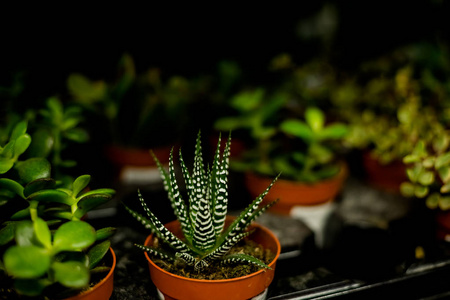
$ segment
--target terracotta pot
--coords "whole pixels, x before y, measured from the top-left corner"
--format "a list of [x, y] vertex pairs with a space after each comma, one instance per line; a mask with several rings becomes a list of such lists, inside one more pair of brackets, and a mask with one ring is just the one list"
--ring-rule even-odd
[[[249, 275], [237, 278], [221, 280], [207, 280], [193, 279], [175, 275], [164, 270], [155, 264], [150, 258], [146, 251], [145, 256], [148, 262], [151, 278], [153, 282], [158, 289], [164, 296], [166, 300], [172, 299], [221, 300], [227, 300], [250, 299], [264, 292], [273, 280], [276, 264], [281, 249], [279, 241], [273, 233], [265, 227], [258, 224], [253, 224], [249, 227], [256, 230], [249, 238], [262, 246], [271, 250], [276, 255], [273, 261], [269, 264], [270, 270], [260, 270]], [[165, 226], [178, 237], [183, 236], [178, 221], [173, 221], [165, 225]], [[148, 246], [152, 244], [153, 235], [149, 235], [144, 243]], [[227, 217], [227, 225], [234, 219], [231, 217]]]
[[93, 287], [81, 293], [71, 297], [65, 299], [67, 300], [109, 300], [113, 292], [114, 276], [114, 272], [116, 265], [116, 257], [114, 252], [112, 248], [110, 248], [110, 252], [112, 257], [112, 264], [111, 269], [105, 277], [98, 283]]
[[400, 161], [394, 161], [386, 165], [382, 164], [374, 157], [368, 151], [363, 154], [363, 165], [366, 177], [366, 181], [371, 185], [376, 188], [384, 191], [397, 194], [400, 193], [400, 187], [401, 183], [408, 180], [406, 173], [406, 166]]
[[[150, 149], [124, 147], [116, 145], [110, 145], [105, 149], [105, 153], [108, 159], [112, 164], [114, 168], [114, 176], [117, 181], [124, 184], [141, 184], [160, 180], [160, 175], [155, 162], [150, 153]], [[157, 157], [163, 165], [168, 165], [169, 159], [169, 154], [172, 147], [166, 146], [168, 147], [160, 147], [152, 149]]]
[[[290, 180], [278, 179], [264, 199], [262, 203], [269, 203], [279, 198], [279, 202], [269, 209], [271, 212], [284, 215], [290, 215], [291, 209], [296, 206], [309, 206], [321, 204], [334, 200], [341, 190], [348, 175], [348, 168], [346, 164], [342, 164], [340, 171], [334, 177], [315, 183], [309, 184]], [[254, 173], [249, 172], [245, 174], [245, 182], [248, 190], [254, 199], [258, 196], [269, 186], [273, 179], [268, 177], [261, 176]]]

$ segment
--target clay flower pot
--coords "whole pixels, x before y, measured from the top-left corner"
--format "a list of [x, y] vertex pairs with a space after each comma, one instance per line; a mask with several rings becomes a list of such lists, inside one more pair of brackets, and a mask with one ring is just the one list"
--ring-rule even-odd
[[[296, 206], [309, 206], [321, 204], [331, 201], [336, 197], [341, 190], [348, 175], [348, 168], [346, 164], [342, 164], [340, 171], [334, 177], [311, 184], [295, 181], [282, 179], [280, 178], [265, 197], [262, 203], [268, 203], [279, 198], [279, 202], [269, 209], [271, 212], [284, 215], [290, 215], [291, 209]], [[257, 197], [270, 183], [272, 179], [249, 172], [245, 174], [245, 184], [252, 197]]]
[[[160, 180], [160, 175], [155, 162], [150, 153], [150, 149], [141, 148], [125, 147], [114, 145], [110, 145], [105, 150], [106, 156], [113, 166], [115, 172], [114, 176], [116, 180], [123, 184], [138, 184], [151, 182]], [[152, 149], [155, 154], [161, 162], [163, 164], [168, 164], [169, 160], [168, 154], [170, 151], [171, 147], [161, 147]]]
[[384, 165], [379, 162], [374, 157], [370, 155], [370, 152], [364, 152], [362, 160], [367, 182], [374, 187], [381, 190], [391, 193], [399, 193], [401, 183], [408, 180], [406, 173], [406, 167], [402, 161], [394, 161], [388, 164]]
[[[253, 224], [249, 227], [256, 230], [248, 238], [270, 250], [277, 255], [269, 265], [270, 270], [261, 270], [246, 276], [236, 278], [221, 280], [207, 280], [193, 279], [172, 274], [164, 270], [155, 264], [150, 258], [146, 251], [145, 256], [148, 262], [151, 279], [160, 292], [164, 295], [165, 300], [175, 299], [218, 300], [243, 299], [250, 299], [264, 292], [273, 280], [275, 270], [276, 262], [279, 256], [281, 248], [278, 240], [274, 234], [266, 228], [258, 224]], [[179, 237], [183, 236], [177, 219], [165, 225], [169, 230]], [[149, 235], [145, 241], [145, 245], [150, 246], [153, 240], [153, 235]], [[227, 218], [227, 221], [231, 219], [233, 218]]]
[[116, 257], [114, 252], [112, 248], [110, 248], [110, 252], [112, 257], [112, 262], [111, 269], [105, 277], [98, 283], [93, 287], [74, 296], [64, 299], [67, 300], [109, 300], [113, 292], [114, 276], [114, 272], [116, 265]]

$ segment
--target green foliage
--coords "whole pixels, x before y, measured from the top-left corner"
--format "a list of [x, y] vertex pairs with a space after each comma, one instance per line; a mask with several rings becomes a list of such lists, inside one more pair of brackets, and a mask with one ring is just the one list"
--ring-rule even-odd
[[134, 146], [149, 147], [159, 143], [163, 145], [173, 141], [174, 137], [180, 138], [180, 134], [187, 124], [186, 110], [192, 101], [194, 90], [193, 83], [181, 76], [172, 76], [165, 79], [158, 68], [151, 68], [141, 73], [137, 73], [133, 57], [127, 53], [124, 53], [117, 64], [117, 77], [112, 80], [105, 79], [93, 80], [87, 76], [79, 73], [71, 73], [67, 79], [67, 88], [74, 101], [79, 104], [90, 117], [89, 122], [100, 128], [98, 134], [109, 142], [125, 146]]
[[184, 239], [178, 238], [165, 228], [148, 207], [142, 196], [138, 193], [141, 204], [148, 217], [148, 219], [127, 207], [128, 211], [139, 221], [148, 228], [164, 243], [170, 247], [170, 252], [142, 245], [136, 245], [141, 249], [166, 260], [180, 260], [200, 271], [215, 262], [228, 263], [244, 263], [255, 264], [261, 267], [268, 268], [264, 263], [254, 257], [242, 254], [236, 254], [228, 257], [227, 252], [240, 240], [251, 234], [247, 229], [251, 222], [260, 215], [275, 202], [259, 208], [259, 205], [275, 181], [236, 218], [229, 227], [224, 228], [227, 211], [228, 197], [227, 189], [231, 134], [228, 139], [222, 156], [220, 152], [220, 136], [211, 168], [205, 168], [202, 156], [202, 151], [199, 131], [196, 143], [194, 165], [191, 173], [186, 166], [180, 150], [179, 156], [181, 169], [186, 186], [188, 198], [188, 203], [184, 200], [175, 176], [175, 168], [173, 160], [173, 149], [171, 152], [168, 172], [161, 164], [158, 159], [154, 157], [157, 163], [170, 200], [176, 216], [180, 223]]
[[[31, 157], [22, 161], [21, 157], [27, 150], [32, 138], [27, 134], [27, 123], [21, 120], [14, 128], [6, 145], [0, 148], [1, 153], [0, 196], [0, 282], [5, 283], [12, 281], [14, 290], [20, 294], [29, 296], [50, 295], [61, 286], [71, 289], [80, 289], [88, 286], [91, 272], [105, 271], [104, 267], [97, 266], [110, 247], [110, 243], [107, 239], [115, 232], [115, 228], [105, 228], [97, 231], [86, 222], [81, 220], [89, 211], [110, 200], [116, 192], [111, 189], [89, 189], [90, 175], [82, 175], [66, 186], [61, 186], [51, 176], [53, 166], [45, 157]], [[65, 114], [66, 119], [61, 125], [69, 132], [75, 122], [71, 122], [69, 116]], [[52, 103], [57, 106], [57, 102]]]

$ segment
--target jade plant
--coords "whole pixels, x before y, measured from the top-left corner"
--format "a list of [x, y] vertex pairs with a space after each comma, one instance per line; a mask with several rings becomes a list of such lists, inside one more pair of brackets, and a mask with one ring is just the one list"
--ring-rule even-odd
[[404, 157], [403, 161], [407, 167], [406, 171], [407, 175], [408, 181], [401, 184], [400, 189], [402, 195], [409, 197], [423, 198], [426, 199], [426, 205], [431, 209], [437, 209], [446, 210], [450, 209], [450, 137], [444, 126], [433, 118], [433, 129], [429, 131], [432, 137], [428, 140], [423, 139], [419, 140], [411, 153]]
[[114, 233], [115, 229], [111, 227], [96, 230], [87, 222], [83, 220], [89, 211], [110, 200], [116, 192], [111, 189], [89, 189], [90, 175], [83, 175], [76, 178], [70, 186], [59, 187], [58, 182], [51, 177], [52, 165], [45, 157], [32, 157], [21, 161], [21, 156], [31, 143], [31, 137], [27, 132], [27, 122], [22, 121], [15, 126], [6, 145], [0, 147], [0, 291], [12, 298], [16, 295], [52, 297], [69, 295], [89, 286], [92, 274], [108, 271], [108, 267], [100, 263], [110, 247], [109, 237]]
[[341, 165], [339, 158], [339, 153], [342, 142], [348, 133], [348, 128], [346, 124], [337, 122], [329, 124], [325, 124], [326, 118], [325, 113], [317, 107], [310, 107], [306, 109], [304, 115], [304, 119], [286, 119], [280, 125], [280, 130], [293, 139], [301, 142], [302, 147], [292, 149], [287, 155], [278, 157], [272, 162], [275, 168], [280, 170], [289, 177], [298, 181], [307, 182], [315, 182], [332, 177], [340, 171]]
[[205, 168], [203, 159], [199, 131], [196, 142], [194, 164], [190, 173], [179, 150], [180, 165], [188, 196], [188, 203], [184, 201], [181, 191], [181, 186], [177, 183], [173, 158], [173, 148], [170, 154], [170, 162], [168, 171], [160, 164], [158, 158], [154, 156], [158, 166], [176, 216], [181, 225], [184, 238], [178, 238], [163, 225], [149, 208], [139, 192], [138, 196], [142, 206], [148, 218], [127, 207], [126, 208], [135, 218], [152, 231], [161, 242], [169, 247], [168, 251], [157, 247], [150, 247], [143, 245], [136, 246], [165, 261], [182, 262], [198, 272], [203, 272], [215, 265], [240, 263], [254, 265], [263, 268], [269, 268], [266, 263], [248, 254], [242, 253], [229, 253], [231, 248], [253, 232], [246, 230], [253, 221], [277, 201], [272, 202], [264, 206], [259, 206], [265, 196], [276, 180], [276, 177], [268, 188], [258, 197], [226, 228], [225, 223], [227, 212], [228, 194], [227, 189], [231, 135], [228, 138], [222, 157], [220, 153], [220, 135], [212, 165]]

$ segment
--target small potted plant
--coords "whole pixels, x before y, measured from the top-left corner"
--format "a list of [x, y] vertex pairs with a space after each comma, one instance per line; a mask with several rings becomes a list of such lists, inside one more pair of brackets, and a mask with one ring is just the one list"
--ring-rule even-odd
[[148, 179], [152, 174], [159, 178], [158, 172], [153, 160], [149, 153], [148, 149], [152, 148], [156, 152], [166, 153], [172, 144], [179, 144], [188, 126], [188, 113], [193, 97], [193, 89], [190, 81], [182, 76], [163, 76], [161, 70], [155, 67], [151, 67], [142, 72], [137, 71], [133, 57], [125, 52], [120, 59], [117, 66], [117, 76], [114, 80], [102, 79], [92, 79], [88, 76], [78, 73], [71, 73], [67, 80], [67, 86], [72, 100], [81, 105], [89, 117], [88, 121], [91, 125], [92, 134], [100, 139], [104, 152], [116, 171], [119, 182], [128, 185], [141, 184], [138, 180], [142, 175]]
[[[237, 217], [227, 217], [227, 205], [228, 201], [227, 182], [231, 140], [229, 136], [222, 158], [220, 152], [220, 136], [212, 165], [206, 169], [203, 161], [199, 131], [195, 147], [194, 165], [192, 171], [188, 171], [180, 151], [179, 156], [181, 168], [189, 201], [185, 203], [182, 196], [182, 187], [177, 183], [172, 150], [170, 154], [169, 170], [167, 171], [155, 157], [177, 220], [163, 225], [148, 207], [140, 193], [139, 198], [148, 218], [127, 207], [128, 211], [147, 228], [153, 232], [142, 245], [136, 245], [143, 250], [148, 261], [152, 281], [165, 298], [173, 299], [249, 299], [263, 293], [267, 289], [273, 278], [277, 259], [280, 252], [279, 240], [266, 228], [251, 222], [276, 202], [260, 207], [259, 205], [275, 181], [259, 196]], [[245, 249], [245, 245], [251, 245], [252, 253]]]
[[84, 218], [89, 211], [110, 200], [115, 192], [111, 189], [87, 189], [90, 179], [90, 175], [83, 175], [76, 178], [71, 185], [64, 185], [51, 177], [51, 163], [44, 157], [32, 157], [21, 161], [21, 156], [31, 144], [31, 137], [27, 132], [27, 122], [23, 121], [16, 124], [6, 145], [0, 148], [0, 224], [0, 292], [10, 299], [19, 299], [24, 296], [39, 296], [51, 299], [109, 299], [113, 289], [113, 275], [115, 264], [115, 255], [108, 239], [116, 230], [111, 227], [95, 230]]
[[415, 197], [421, 199], [426, 199], [425, 204], [430, 209], [436, 210], [437, 230], [438, 238], [448, 240], [450, 235], [450, 136], [447, 129], [434, 116], [430, 121], [433, 125], [429, 130], [430, 139], [426, 140], [422, 139], [418, 141], [412, 153], [404, 157], [403, 161], [407, 167], [406, 171], [408, 180], [402, 183], [400, 189], [402, 195], [408, 197]]

